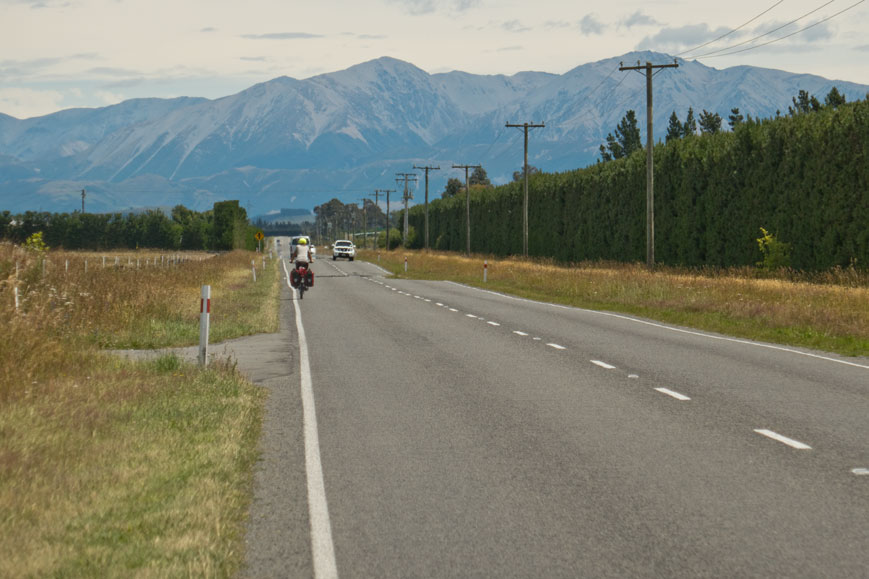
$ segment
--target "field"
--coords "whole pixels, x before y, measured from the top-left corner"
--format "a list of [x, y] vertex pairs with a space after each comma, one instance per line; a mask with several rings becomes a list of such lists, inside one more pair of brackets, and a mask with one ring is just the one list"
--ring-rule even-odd
[[[566, 266], [540, 260], [505, 259], [482, 256], [465, 257], [440, 252], [408, 251], [375, 252], [359, 251], [359, 257], [379, 264], [399, 276], [417, 279], [447, 279], [514, 295], [580, 307], [626, 313], [693, 328], [745, 338], [811, 348], [853, 356], [869, 356], [869, 273], [851, 268], [810, 275], [787, 270], [771, 272], [750, 268], [722, 270], [694, 270], [661, 268], [651, 271], [639, 264], [583, 263]], [[483, 261], [488, 260], [487, 282], [483, 283]], [[404, 257], [408, 258], [408, 273], [404, 272]]]
[[[232, 576], [243, 563], [243, 535], [262, 416], [263, 393], [237, 373], [231, 361], [201, 369], [169, 355], [147, 362], [133, 362], [102, 353], [106, 348], [149, 348], [195, 344], [198, 340], [200, 285], [212, 285], [211, 341], [277, 329], [278, 262], [250, 252], [169, 255], [146, 251], [104, 254], [30, 251], [0, 243], [0, 469], [0, 576], [97, 576], [101, 577]], [[258, 281], [252, 280], [251, 261], [255, 259]]]

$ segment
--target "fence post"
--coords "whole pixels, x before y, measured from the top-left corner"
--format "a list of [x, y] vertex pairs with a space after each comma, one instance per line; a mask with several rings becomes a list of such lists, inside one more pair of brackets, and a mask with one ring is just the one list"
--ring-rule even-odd
[[201, 290], [200, 319], [199, 363], [199, 365], [204, 367], [207, 366], [208, 343], [209, 335], [210, 314], [211, 304], [211, 289], [210, 285], [202, 285]]

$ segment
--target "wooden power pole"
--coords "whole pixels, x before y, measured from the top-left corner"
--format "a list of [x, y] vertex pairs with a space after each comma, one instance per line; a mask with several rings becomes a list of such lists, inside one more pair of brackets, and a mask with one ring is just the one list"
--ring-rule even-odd
[[507, 123], [505, 126], [509, 128], [511, 127], [524, 129], [524, 163], [523, 167], [524, 177], [524, 192], [523, 215], [523, 256], [528, 257], [528, 208], [529, 204], [528, 193], [528, 131], [532, 128], [544, 128], [546, 123], [534, 124], [528, 122], [521, 124], [515, 124]]
[[414, 169], [425, 170], [425, 204], [424, 239], [424, 249], [429, 250], [429, 225], [428, 204], [429, 182], [429, 170], [440, 170], [440, 167], [425, 166], [421, 167], [414, 165]]
[[408, 212], [408, 203], [409, 199], [412, 199], [412, 193], [409, 192], [408, 187], [408, 181], [417, 182], [418, 180], [416, 173], [395, 173], [400, 178], [396, 178], [396, 182], [404, 181], [404, 189], [403, 193], [404, 209], [403, 238], [402, 243], [403, 247], [407, 248], [407, 239], [409, 223]]
[[397, 190], [381, 189], [377, 189], [376, 192], [385, 194], [387, 203], [386, 218], [385, 246], [385, 248], [388, 252], [389, 248], [389, 214], [390, 198], [389, 194]]
[[646, 147], [647, 161], [646, 179], [647, 183], [647, 217], [646, 221], [647, 231], [647, 267], [653, 268], [655, 264], [654, 247], [654, 182], [653, 159], [653, 94], [652, 87], [653, 69], [678, 68], [678, 63], [655, 65], [649, 62], [642, 66], [638, 61], [637, 66], [627, 67], [620, 65], [620, 71], [631, 70], [645, 70], [646, 79], [647, 115], [647, 143]]
[[466, 180], [466, 255], [470, 256], [471, 239], [470, 216], [470, 206], [469, 199], [470, 195], [469, 186], [469, 177], [468, 170], [471, 168], [481, 168], [481, 165], [457, 165], [453, 164], [452, 168], [464, 169]]

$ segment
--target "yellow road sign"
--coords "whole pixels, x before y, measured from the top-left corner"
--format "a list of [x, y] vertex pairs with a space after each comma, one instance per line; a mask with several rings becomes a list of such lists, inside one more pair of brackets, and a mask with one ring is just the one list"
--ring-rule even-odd
[[264, 238], [264, 234], [260, 231], [258, 231], [255, 235], [255, 239], [258, 241], [262, 241]]

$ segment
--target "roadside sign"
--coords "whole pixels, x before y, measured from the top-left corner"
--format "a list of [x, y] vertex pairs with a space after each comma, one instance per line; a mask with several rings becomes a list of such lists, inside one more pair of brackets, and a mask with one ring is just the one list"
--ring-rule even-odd
[[257, 241], [261, 241], [264, 239], [264, 235], [262, 231], [257, 231], [256, 235], [255, 233], [255, 238]]

